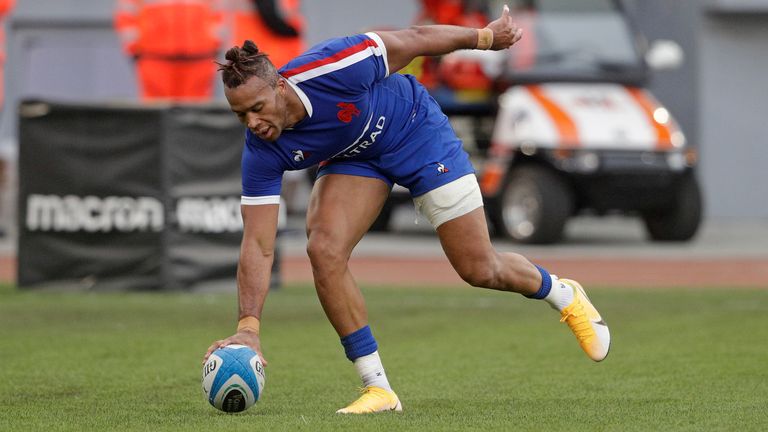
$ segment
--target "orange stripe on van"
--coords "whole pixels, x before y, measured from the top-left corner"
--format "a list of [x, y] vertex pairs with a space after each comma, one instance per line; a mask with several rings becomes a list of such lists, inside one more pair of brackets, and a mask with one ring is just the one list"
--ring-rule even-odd
[[490, 162], [485, 165], [479, 184], [482, 192], [484, 196], [494, 196], [500, 190], [506, 169], [498, 163], [494, 162]]
[[653, 114], [658, 107], [656, 103], [653, 102], [643, 89], [635, 87], [626, 87], [627, 90], [637, 103], [641, 106], [647, 117], [650, 124], [655, 128], [657, 137], [657, 142], [656, 146], [657, 150], [667, 150], [672, 148], [671, 133], [669, 126], [656, 121]]
[[546, 111], [554, 123], [560, 136], [560, 145], [566, 145], [575, 146], [579, 145], [578, 132], [576, 125], [571, 117], [563, 110], [551, 99], [543, 91], [539, 85], [530, 85], [526, 88], [534, 98]]

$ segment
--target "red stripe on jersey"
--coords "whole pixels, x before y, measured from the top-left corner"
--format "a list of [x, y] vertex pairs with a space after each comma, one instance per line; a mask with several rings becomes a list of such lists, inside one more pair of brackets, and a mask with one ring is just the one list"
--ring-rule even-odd
[[357, 53], [365, 50], [369, 47], [378, 47], [375, 41], [369, 39], [364, 40], [364, 41], [340, 51], [329, 57], [311, 62], [293, 69], [286, 70], [281, 75], [286, 78], [329, 64], [334, 63]]

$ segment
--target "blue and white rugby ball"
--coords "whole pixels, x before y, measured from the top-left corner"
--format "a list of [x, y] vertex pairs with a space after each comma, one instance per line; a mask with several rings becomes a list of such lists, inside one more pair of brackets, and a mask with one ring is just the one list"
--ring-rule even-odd
[[257, 402], [264, 388], [265, 380], [264, 369], [260, 358], [256, 352], [244, 345], [230, 345], [218, 349], [211, 354], [203, 367], [202, 384], [203, 390], [210, 404], [221, 411], [228, 412], [240, 412], [246, 410]]

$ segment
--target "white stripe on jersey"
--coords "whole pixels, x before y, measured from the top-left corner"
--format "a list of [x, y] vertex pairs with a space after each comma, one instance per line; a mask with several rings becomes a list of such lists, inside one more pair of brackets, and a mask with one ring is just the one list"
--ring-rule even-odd
[[389, 75], [389, 68], [386, 47], [378, 34], [372, 32], [364, 33], [377, 44], [377, 47], [371, 46], [359, 52], [333, 63], [326, 64], [289, 77], [286, 80], [296, 92], [306, 109], [309, 117], [312, 117], [313, 109], [311, 102], [303, 90], [298, 87], [298, 83], [339, 70], [370, 57], [372, 55], [381, 56], [386, 70], [385, 77]]
[[[382, 56], [385, 51], [377, 47], [369, 46], [368, 48], [351, 55], [343, 58], [338, 61], [320, 66], [292, 76], [288, 78], [290, 80], [295, 83], [298, 83], [339, 70], [363, 60], [373, 55]], [[380, 40], [377, 35], [377, 44]]]
[[312, 117], [313, 112], [313, 108], [311, 102], [304, 91], [299, 88], [296, 84], [291, 81], [291, 77], [285, 80], [293, 89], [297, 94], [304, 106], [307, 111], [308, 117]]
[[272, 195], [270, 196], [263, 196], [253, 197], [241, 196], [241, 205], [257, 205], [276, 204], [280, 204], [280, 195]]
[[385, 77], [390, 75], [386, 47], [379, 35], [373, 32], [369, 32], [364, 34], [370, 38], [375, 41], [378, 46], [378, 51], [380, 52], [376, 54], [381, 56], [386, 67], [386, 73]]

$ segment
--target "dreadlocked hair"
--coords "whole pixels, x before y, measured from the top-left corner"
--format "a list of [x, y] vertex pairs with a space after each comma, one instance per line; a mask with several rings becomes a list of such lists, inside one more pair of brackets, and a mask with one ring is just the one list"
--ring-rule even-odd
[[277, 74], [276, 69], [269, 59], [267, 54], [260, 51], [254, 42], [250, 40], [245, 40], [242, 47], [235, 46], [229, 49], [226, 53], [225, 58], [227, 62], [223, 64], [217, 62], [219, 71], [222, 71], [222, 80], [225, 86], [229, 88], [234, 88], [243, 84], [250, 78], [254, 76], [259, 77], [273, 88], [277, 86]]

